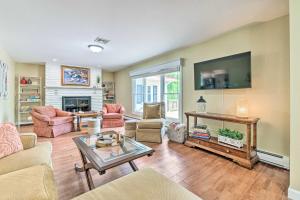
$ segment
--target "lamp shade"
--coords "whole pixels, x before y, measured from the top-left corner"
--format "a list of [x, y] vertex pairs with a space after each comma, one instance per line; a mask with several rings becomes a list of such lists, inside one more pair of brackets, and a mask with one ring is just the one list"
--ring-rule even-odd
[[249, 110], [248, 101], [244, 99], [243, 100], [239, 100], [237, 103], [236, 109], [236, 113], [237, 117], [243, 118], [247, 118], [249, 115]]

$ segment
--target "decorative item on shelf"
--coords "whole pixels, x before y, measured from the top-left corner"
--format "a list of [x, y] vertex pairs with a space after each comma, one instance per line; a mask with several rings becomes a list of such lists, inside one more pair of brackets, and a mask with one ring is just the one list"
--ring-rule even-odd
[[98, 74], [97, 79], [97, 88], [101, 88], [101, 78]]
[[27, 81], [24, 76], [20, 81], [21, 84], [27, 84]]
[[203, 97], [204, 96], [200, 96], [200, 97], [197, 102], [197, 110], [195, 110], [199, 113], [206, 113], [206, 104], [207, 104]]
[[120, 142], [120, 137], [119, 133], [112, 131], [108, 131], [106, 132], [102, 132], [98, 138], [97, 139], [96, 143], [96, 147], [100, 148], [103, 147], [115, 146], [119, 144]]
[[30, 85], [32, 84], [32, 80], [30, 78], [27, 80], [27, 84], [31, 84]]
[[237, 103], [236, 109], [236, 113], [237, 117], [244, 118], [248, 118], [249, 109], [248, 108], [248, 101], [245, 99], [241, 99], [243, 100], [239, 100]]
[[218, 134], [218, 142], [220, 142], [228, 144], [239, 148], [243, 147], [243, 133], [239, 132], [240, 131], [231, 130], [227, 128], [222, 128], [224, 129], [219, 129]]

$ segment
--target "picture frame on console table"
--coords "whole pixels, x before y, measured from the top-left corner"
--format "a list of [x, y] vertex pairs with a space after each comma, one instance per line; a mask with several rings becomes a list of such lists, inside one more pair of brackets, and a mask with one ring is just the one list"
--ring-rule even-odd
[[71, 66], [61, 66], [61, 84], [64, 86], [84, 86], [89, 87], [90, 85], [90, 68], [79, 67]]

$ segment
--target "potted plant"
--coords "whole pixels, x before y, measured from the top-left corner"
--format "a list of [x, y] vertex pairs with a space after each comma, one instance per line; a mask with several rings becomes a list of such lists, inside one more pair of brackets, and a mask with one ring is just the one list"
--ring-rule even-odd
[[235, 130], [231, 130], [227, 128], [222, 128], [224, 129], [219, 129], [218, 134], [218, 142], [222, 142], [239, 148], [243, 147], [243, 133], [240, 132]]

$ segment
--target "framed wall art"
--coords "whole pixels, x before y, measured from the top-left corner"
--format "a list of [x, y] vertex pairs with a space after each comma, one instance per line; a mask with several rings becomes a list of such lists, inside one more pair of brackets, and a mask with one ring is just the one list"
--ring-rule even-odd
[[65, 86], [69, 86], [67, 85], [74, 86], [90, 86], [90, 69], [88, 68], [79, 67], [67, 66], [61, 66], [61, 75], [62, 85]]
[[0, 59], [0, 98], [6, 98], [8, 94], [8, 65], [2, 61]]

